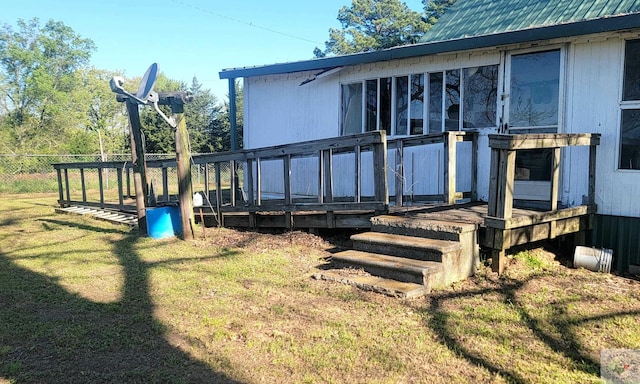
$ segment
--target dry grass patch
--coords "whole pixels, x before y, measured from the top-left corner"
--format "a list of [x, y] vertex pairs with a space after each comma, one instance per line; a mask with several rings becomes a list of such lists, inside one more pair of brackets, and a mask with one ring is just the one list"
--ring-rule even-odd
[[640, 344], [640, 285], [635, 280], [562, 267], [550, 253], [540, 250], [515, 255], [506, 275], [498, 277], [484, 268], [475, 277], [421, 299], [403, 301], [360, 291], [352, 287], [310, 279], [335, 245], [330, 238], [325, 239], [302, 232], [271, 234], [208, 228], [206, 237], [189, 242], [140, 238], [125, 227], [79, 217], [53, 214], [54, 195], [0, 197], [0, 212], [3, 230], [0, 236], [0, 382], [21, 383], [33, 382], [248, 383], [338, 383], [599, 382], [599, 351], [603, 348], [637, 348]]

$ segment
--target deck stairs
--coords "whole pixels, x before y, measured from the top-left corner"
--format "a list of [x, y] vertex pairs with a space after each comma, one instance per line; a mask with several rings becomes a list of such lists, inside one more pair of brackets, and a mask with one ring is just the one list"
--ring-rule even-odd
[[407, 216], [382, 215], [371, 218], [371, 231], [351, 236], [352, 249], [339, 252], [333, 255], [328, 269], [316, 274], [315, 278], [351, 284], [360, 288], [396, 297], [405, 298], [419, 297], [429, 293], [434, 288], [445, 286], [473, 275], [479, 263], [479, 248], [477, 238], [478, 225], [473, 223], [446, 221]]

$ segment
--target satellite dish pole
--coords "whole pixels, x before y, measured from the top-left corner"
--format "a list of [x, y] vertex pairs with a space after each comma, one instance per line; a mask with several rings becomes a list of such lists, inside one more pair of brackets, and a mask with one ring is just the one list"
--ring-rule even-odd
[[[138, 218], [139, 235], [147, 236], [146, 213], [146, 206], [148, 199], [148, 186], [146, 178], [146, 164], [139, 113], [139, 105], [152, 105], [156, 111], [172, 128], [176, 129], [176, 155], [179, 184], [179, 195], [183, 235], [184, 240], [193, 239], [192, 221], [193, 217], [190, 155], [186, 125], [184, 117], [184, 103], [192, 101], [192, 96], [187, 92], [175, 92], [157, 93], [152, 90], [158, 75], [158, 65], [154, 62], [148, 69], [141, 81], [136, 94], [128, 93], [123, 87], [124, 81], [123, 77], [113, 77], [110, 82], [110, 86], [118, 101], [126, 103], [131, 131], [131, 147], [136, 195], [136, 207]], [[168, 117], [159, 109], [159, 105], [170, 105], [173, 116]]]

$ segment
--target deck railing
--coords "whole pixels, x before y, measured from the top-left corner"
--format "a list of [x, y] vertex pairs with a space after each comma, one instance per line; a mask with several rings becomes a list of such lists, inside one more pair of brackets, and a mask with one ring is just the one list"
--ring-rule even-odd
[[[500, 272], [504, 269], [505, 250], [515, 245], [546, 239], [552, 239], [565, 234], [584, 232], [585, 228], [580, 219], [596, 212], [595, 198], [596, 148], [600, 141], [600, 134], [521, 134], [519, 135], [489, 135], [489, 145], [491, 149], [491, 159], [488, 215], [485, 219], [487, 234], [484, 245], [492, 249], [493, 270]], [[513, 211], [516, 163], [516, 155], [519, 150], [552, 149], [551, 179], [549, 197], [549, 209], [532, 216], [513, 218]], [[558, 209], [558, 193], [560, 185], [560, 170], [562, 166], [561, 148], [575, 146], [589, 146], [588, 173], [588, 187], [586, 203], [578, 206]], [[589, 226], [588, 218], [585, 225]], [[564, 225], [559, 228], [559, 223]]]
[[[133, 187], [132, 174], [133, 164], [129, 161], [107, 161], [105, 162], [85, 162], [57, 163], [53, 165], [57, 173], [59, 199], [58, 202], [62, 208], [73, 205], [80, 205], [135, 212], [135, 207], [126, 200], [135, 197], [135, 193], [132, 194]], [[163, 160], [146, 160], [147, 168], [161, 171], [162, 185], [160, 201], [170, 201], [170, 185], [168, 175], [169, 169], [176, 168], [176, 161], [172, 159]], [[116, 191], [114, 192], [110, 186], [109, 177], [114, 171], [116, 175]], [[100, 196], [89, 195], [96, 190]], [[87, 174], [92, 173], [93, 178]], [[97, 186], [95, 179], [97, 174]]]
[[[283, 211], [289, 213], [294, 211], [385, 210], [389, 202], [387, 182], [385, 174], [387, 166], [386, 148], [387, 143], [384, 131], [375, 131], [370, 133], [269, 147], [198, 156], [193, 157], [193, 163], [205, 168], [205, 195], [213, 197], [218, 215], [228, 212]], [[353, 172], [351, 176], [354, 194], [349, 198], [334, 197], [334, 159], [338, 154], [342, 157], [353, 156]], [[267, 162], [277, 165], [279, 175], [274, 173], [274, 166], [266, 177], [281, 179], [280, 193], [264, 196], [263, 185], [264, 180], [263, 165]], [[372, 153], [373, 166], [366, 171], [373, 180], [373, 196], [363, 196], [362, 189], [363, 170], [362, 157], [367, 151]], [[309, 178], [309, 173], [316, 173], [315, 190], [301, 195], [295, 193], [296, 177]], [[309, 167], [304, 174], [292, 173], [292, 163], [297, 159], [310, 159]], [[232, 170], [224, 181], [220, 169], [227, 165]], [[210, 188], [209, 183], [211, 170], [215, 171], [213, 194]]]
[[[388, 147], [395, 149], [395, 189], [394, 194], [396, 206], [402, 206], [406, 200], [404, 192], [408, 183], [405, 171], [405, 149], [413, 147], [427, 146], [435, 144], [443, 144], [444, 154], [443, 159], [444, 169], [442, 170], [444, 182], [443, 194], [423, 195], [419, 196], [415, 199], [420, 202], [431, 201], [443, 202], [453, 204], [460, 199], [467, 198], [475, 202], [478, 198], [477, 188], [478, 154], [478, 133], [469, 131], [448, 131], [448, 132], [392, 139], [388, 140]], [[458, 157], [457, 143], [466, 142], [471, 142], [470, 165], [471, 187], [469, 191], [457, 191], [456, 184], [458, 178], [456, 172]]]
[[[405, 149], [441, 144], [444, 152], [442, 169], [438, 166], [438, 180], [422, 180], [424, 184], [437, 183], [441, 176], [445, 187], [438, 186], [443, 193], [417, 196], [414, 200], [452, 203], [464, 197], [475, 200], [477, 196], [477, 132], [449, 132], [392, 139], [388, 140], [383, 130], [361, 134], [262, 148], [192, 156], [192, 169], [202, 177], [196, 190], [202, 191], [206, 197], [204, 211], [217, 214], [220, 224], [224, 213], [275, 211], [289, 213], [297, 211], [368, 211], [383, 212], [388, 209], [390, 179], [394, 177], [394, 205], [401, 206], [406, 202], [405, 192], [408, 188], [405, 172]], [[89, 162], [85, 163], [62, 163], [53, 165], [58, 174], [59, 204], [64, 207], [75, 204], [122, 210], [136, 211], [126, 200], [132, 197], [131, 162]], [[156, 183], [161, 171], [161, 183], [155, 184], [158, 201], [175, 200], [169, 180], [169, 171], [176, 168], [176, 161], [172, 159], [147, 161], [148, 177], [153, 169]], [[471, 141], [471, 191], [456, 192], [457, 142]], [[104, 170], [115, 171], [117, 178], [117, 195], [111, 188], [105, 197]], [[94, 187], [84, 179], [87, 171], [98, 174], [98, 198]], [[389, 173], [388, 160], [389, 156], [395, 156], [393, 170]], [[308, 187], [303, 193], [297, 190], [302, 184]], [[268, 184], [277, 191], [262, 186]], [[75, 189], [69, 182], [74, 179]], [[346, 184], [350, 192], [344, 192]], [[91, 189], [92, 197], [86, 194]], [[77, 188], [78, 177], [81, 184]], [[70, 177], [71, 171], [77, 171]], [[438, 148], [438, 159], [441, 154]]]

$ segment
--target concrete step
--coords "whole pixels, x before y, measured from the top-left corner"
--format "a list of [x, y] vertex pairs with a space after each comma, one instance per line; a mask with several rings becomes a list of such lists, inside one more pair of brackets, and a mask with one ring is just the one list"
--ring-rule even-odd
[[386, 233], [435, 239], [455, 241], [460, 241], [464, 239], [467, 234], [473, 234], [477, 229], [475, 224], [455, 222], [439, 220], [425, 219], [413, 216], [403, 216], [382, 215], [371, 218], [371, 231]]
[[338, 267], [346, 267], [361, 268], [373, 275], [402, 282], [418, 284], [423, 285], [428, 293], [433, 287], [441, 285], [443, 273], [443, 266], [440, 262], [418, 260], [354, 250], [348, 250], [332, 255], [332, 264]]
[[350, 236], [355, 250], [401, 257], [419, 260], [442, 262], [446, 258], [456, 258], [460, 255], [462, 247], [459, 243], [454, 241], [433, 239], [376, 232], [366, 232]]
[[428, 293], [426, 287], [421, 284], [410, 283], [397, 281], [376, 276], [346, 273], [341, 271], [327, 270], [313, 275], [314, 278], [320, 280], [333, 281], [354, 286], [362, 290], [375, 292], [398, 298], [410, 298], [421, 297]]

